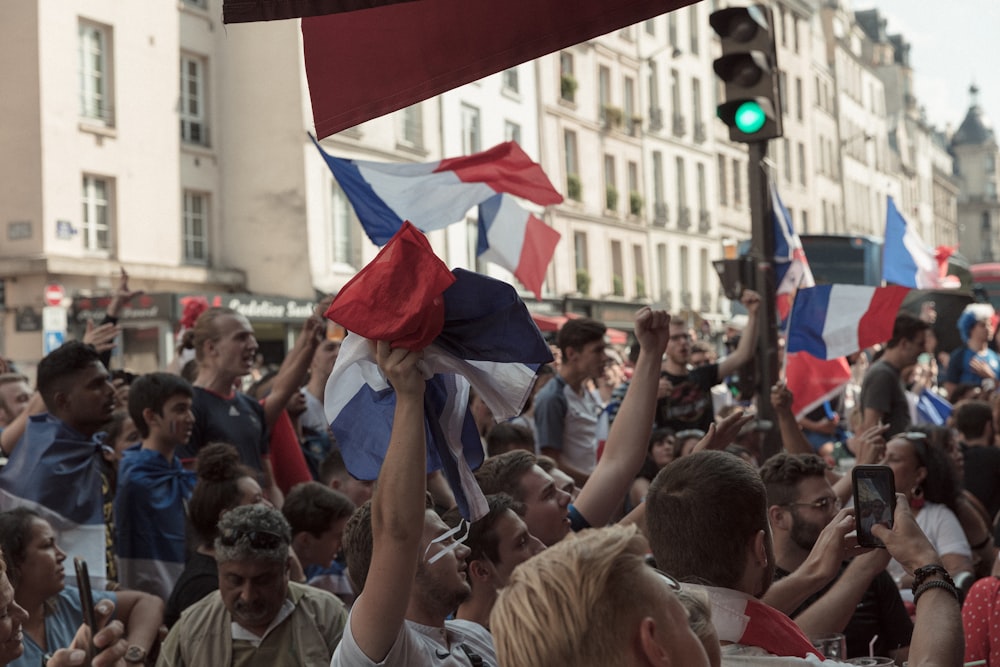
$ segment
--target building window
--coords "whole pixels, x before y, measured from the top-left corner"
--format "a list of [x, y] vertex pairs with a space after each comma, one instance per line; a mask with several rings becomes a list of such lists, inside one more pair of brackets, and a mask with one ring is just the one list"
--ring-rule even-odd
[[184, 4], [196, 7], [203, 9], [207, 9], [207, 0], [184, 0]]
[[625, 76], [623, 90], [623, 114], [627, 131], [630, 136], [635, 136], [637, 132], [637, 126], [636, 119], [637, 115], [635, 107], [635, 82], [633, 78]]
[[742, 184], [740, 164], [739, 160], [734, 158], [732, 161], [733, 181], [733, 203], [736, 208], [741, 208], [742, 204]]
[[779, 95], [782, 114], [788, 114], [788, 97], [787, 76], [784, 71], [779, 71]]
[[809, 218], [807, 210], [803, 209], [801, 213], [801, 233], [806, 234], [810, 233], [809, 226]]
[[696, 174], [698, 191], [699, 211], [708, 213], [707, 188], [705, 168], [704, 164], [699, 162], [696, 166]]
[[573, 55], [566, 52], [560, 52], [560, 79], [561, 89], [560, 96], [562, 100], [569, 102], [575, 102], [575, 94], [578, 84], [574, 72], [574, 68]]
[[604, 177], [606, 189], [606, 195], [605, 208], [610, 211], [617, 211], [618, 205], [618, 193], [616, 181], [616, 169], [615, 158], [610, 155], [604, 155]]
[[208, 264], [208, 254], [209, 198], [207, 194], [190, 191], [185, 191], [183, 195], [183, 262], [190, 264]]
[[505, 141], [513, 141], [519, 144], [521, 143], [521, 126], [517, 123], [510, 121], [505, 121], [504, 130]]
[[691, 54], [698, 54], [699, 50], [699, 37], [700, 27], [698, 13], [695, 4], [688, 7], [690, 48]]
[[793, 15], [793, 45], [794, 51], [797, 55], [800, 51], [800, 39], [799, 35], [800, 29], [800, 20], [797, 15]]
[[582, 193], [582, 185], [580, 180], [576, 132], [569, 130], [564, 130], [564, 148], [565, 170], [567, 181], [567, 192], [568, 198], [577, 201], [581, 201]]
[[663, 243], [659, 243], [656, 248], [657, 265], [656, 267], [659, 295], [660, 299], [664, 300], [667, 294], [667, 246]]
[[649, 71], [648, 82], [650, 102], [650, 126], [654, 125], [659, 120], [662, 124], [662, 119], [653, 118], [661, 113], [659, 96], [658, 73], [657, 65], [655, 61], [649, 61]]
[[786, 138], [782, 138], [783, 158], [783, 169], [786, 182], [791, 183], [793, 179], [792, 176], [791, 141]]
[[728, 205], [727, 163], [726, 158], [720, 154], [717, 158], [719, 202], [723, 207]]
[[664, 193], [664, 171], [662, 153], [658, 151], [654, 151], [652, 155], [653, 161], [653, 183], [654, 205], [654, 213], [657, 220], [661, 220], [666, 217], [664, 212], [666, 207]]
[[645, 21], [645, 30], [647, 34], [651, 36], [655, 36], [656, 32], [655, 25], [655, 19], [650, 19]]
[[209, 145], [205, 108], [205, 87], [206, 63], [203, 58], [187, 55], [182, 55], [180, 61], [180, 116], [181, 138], [184, 142], [203, 145]]
[[400, 132], [402, 143], [418, 148], [423, 148], [424, 143], [423, 138], [423, 129], [422, 106], [420, 103], [402, 109], [400, 116]]
[[598, 97], [599, 107], [598, 111], [600, 120], [605, 122], [607, 109], [611, 104], [611, 96], [610, 69], [605, 66], [600, 66], [598, 73]]
[[516, 67], [504, 70], [502, 77], [503, 90], [517, 94], [520, 92], [519, 85], [519, 80], [518, 69]]
[[675, 157], [676, 179], [677, 200], [679, 208], [687, 207], [685, 164], [683, 157]]
[[668, 43], [676, 48], [678, 45], [678, 37], [676, 16], [677, 12], [670, 12], [667, 14], [668, 26]]
[[672, 112], [675, 116], [681, 114], [681, 107], [680, 74], [677, 69], [671, 69], [671, 94]]
[[84, 249], [91, 251], [109, 251], [111, 242], [112, 213], [111, 208], [112, 185], [109, 179], [84, 174], [82, 181], [82, 220]]
[[644, 256], [644, 245], [633, 244], [632, 248], [633, 252], [633, 259], [635, 278], [635, 296], [639, 298], [647, 297], [646, 278]]
[[796, 77], [795, 82], [796, 108], [796, 113], [798, 121], [803, 121], [804, 117], [804, 89], [802, 77]]
[[801, 185], [806, 186], [807, 184], [807, 176], [806, 163], [805, 146], [803, 142], [799, 142], [797, 147], [798, 151], [799, 180]]
[[473, 270], [484, 275], [488, 273], [488, 269], [485, 261], [478, 254], [478, 240], [479, 228], [477, 218], [466, 219], [466, 242], [467, 266]]
[[334, 264], [349, 266], [355, 266], [354, 244], [353, 231], [355, 227], [354, 223], [356, 216], [352, 206], [336, 180], [331, 180], [331, 198], [329, 230], [330, 234], [330, 256]]
[[615, 240], [610, 243], [612, 278], [612, 293], [616, 296], [624, 296], [624, 276], [622, 247], [620, 241]]
[[638, 164], [633, 161], [628, 161], [627, 168], [628, 208], [631, 215], [641, 215], [642, 211], [642, 198], [640, 192], [638, 170]]
[[86, 119], [110, 126], [114, 123], [112, 108], [111, 71], [111, 28], [82, 21], [78, 25], [80, 116]]
[[574, 248], [575, 268], [579, 271], [586, 271], [588, 267], [587, 237], [585, 232], [574, 232]]
[[461, 107], [462, 127], [462, 148], [464, 156], [480, 152], [481, 148], [480, 111], [478, 108], [463, 103]]

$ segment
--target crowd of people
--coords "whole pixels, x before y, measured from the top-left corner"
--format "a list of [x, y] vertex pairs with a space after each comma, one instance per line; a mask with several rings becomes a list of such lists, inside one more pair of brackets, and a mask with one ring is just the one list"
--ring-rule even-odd
[[[560, 665], [805, 665], [873, 654], [914, 665], [959, 665], [964, 660], [1000, 665], [1000, 571], [994, 534], [1000, 505], [1000, 417], [996, 317], [988, 305], [971, 305], [955, 324], [965, 345], [944, 358], [936, 354], [932, 318], [898, 314], [890, 341], [851, 359], [857, 375], [840, 399], [797, 416], [784, 383], [753, 399], [739, 375], [756, 352], [760, 296], [747, 290], [741, 300], [747, 314], [732, 324], [722, 347], [667, 312], [645, 308], [636, 314], [631, 346], [609, 347], [604, 324], [587, 318], [569, 319], [551, 342], [555, 361], [542, 367], [521, 416], [497, 424], [483, 398], [472, 391], [467, 405], [485, 454], [474, 478], [485, 497], [484, 517], [465, 520], [444, 474], [428, 471], [423, 351], [371, 341], [378, 368], [392, 389], [392, 432], [377, 481], [353, 477], [324, 410], [340, 345], [319, 304], [277, 370], [258, 374], [258, 344], [248, 319], [227, 308], [208, 308], [192, 317], [180, 345], [191, 359], [143, 376], [108, 367], [117, 335], [116, 310], [132, 296], [124, 274], [106, 319], [40, 360], [34, 385], [7, 362], [0, 371], [0, 446], [8, 459], [0, 472], [0, 663], [22, 666], [83, 664], [90, 649], [96, 664], [219, 665], [452, 665], [522, 667]], [[889, 465], [897, 493], [895, 507], [852, 506], [851, 463]], [[846, 654], [823, 656], [816, 637], [844, 634]], [[859, 548], [854, 529], [864, 521], [887, 548]], [[765, 460], [762, 435], [777, 428], [784, 451]], [[72, 556], [87, 559], [91, 580], [82, 583], [65, 564]], [[927, 391], [942, 399], [936, 421], [917, 408]], [[756, 419], [754, 401], [770, 401], [777, 423]], [[96, 610], [93, 642], [84, 605]]]

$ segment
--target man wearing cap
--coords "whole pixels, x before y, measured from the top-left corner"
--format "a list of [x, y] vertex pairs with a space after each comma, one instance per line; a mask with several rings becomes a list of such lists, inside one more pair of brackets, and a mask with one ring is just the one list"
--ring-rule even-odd
[[711, 388], [749, 361], [753, 354], [757, 338], [757, 314], [760, 302], [759, 294], [751, 290], [744, 290], [741, 301], [748, 311], [744, 332], [735, 351], [718, 362], [690, 369], [689, 365], [692, 349], [691, 335], [685, 322], [679, 318], [671, 320], [670, 335], [666, 350], [662, 376], [670, 385], [665, 397], [658, 401], [656, 413], [656, 426], [662, 428], [670, 428], [677, 432], [693, 428], [706, 432], [714, 419], [714, 412]]
[[224, 514], [219, 522], [219, 535], [214, 544], [219, 570], [219, 589], [185, 611], [163, 643], [157, 666], [162, 667], [216, 665], [264, 666], [281, 665], [327, 665], [342, 636], [347, 617], [343, 603], [329, 592], [289, 581], [291, 531], [288, 523], [279, 511], [269, 506], [257, 504], [238, 507]]

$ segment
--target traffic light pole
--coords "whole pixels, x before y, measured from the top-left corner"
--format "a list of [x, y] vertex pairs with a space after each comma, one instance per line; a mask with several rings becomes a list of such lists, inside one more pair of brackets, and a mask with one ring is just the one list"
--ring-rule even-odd
[[768, 141], [748, 143], [749, 157], [748, 181], [752, 239], [750, 255], [755, 265], [755, 287], [761, 298], [757, 320], [756, 390], [758, 419], [770, 422], [771, 428], [765, 431], [762, 447], [762, 461], [783, 450], [775, 412], [770, 401], [771, 388], [778, 380], [778, 354], [776, 310], [776, 283], [774, 271], [775, 236], [768, 176], [765, 164]]

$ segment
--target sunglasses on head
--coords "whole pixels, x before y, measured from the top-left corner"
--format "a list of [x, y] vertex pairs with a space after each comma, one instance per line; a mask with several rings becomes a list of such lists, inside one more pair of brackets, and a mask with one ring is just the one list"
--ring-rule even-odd
[[287, 540], [281, 535], [268, 531], [256, 530], [254, 531], [228, 531], [221, 534], [220, 538], [220, 542], [223, 546], [230, 547], [234, 546], [241, 541], [245, 541], [251, 548], [261, 550], [268, 550], [277, 548], [281, 546], [287, 545]]

